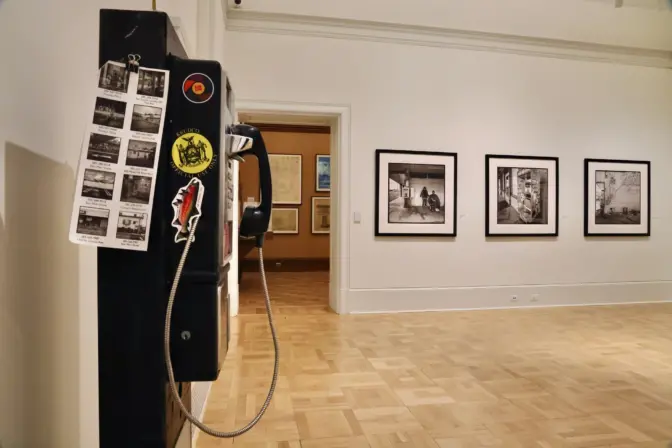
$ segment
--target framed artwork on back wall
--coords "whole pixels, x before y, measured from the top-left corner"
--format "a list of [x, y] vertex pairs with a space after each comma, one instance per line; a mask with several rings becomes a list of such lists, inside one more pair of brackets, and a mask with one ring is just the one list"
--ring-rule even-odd
[[302, 155], [298, 154], [269, 154], [269, 160], [273, 184], [273, 205], [302, 205]]
[[613, 160], [606, 159], [584, 159], [584, 236], [650, 236], [651, 208], [651, 199], [650, 192], [651, 182], [649, 161]]
[[330, 192], [331, 178], [330, 159], [330, 155], [316, 155], [316, 192]]
[[275, 234], [299, 234], [299, 208], [272, 208], [271, 217], [269, 228]]
[[486, 155], [486, 208], [485, 212], [486, 236], [515, 236], [519, 237], [542, 236], [557, 236], [559, 224], [559, 161], [557, 157], [545, 157], [502, 155]]
[[457, 186], [457, 153], [378, 149], [376, 153], [375, 218], [375, 236], [443, 236], [451, 237], [456, 236]]

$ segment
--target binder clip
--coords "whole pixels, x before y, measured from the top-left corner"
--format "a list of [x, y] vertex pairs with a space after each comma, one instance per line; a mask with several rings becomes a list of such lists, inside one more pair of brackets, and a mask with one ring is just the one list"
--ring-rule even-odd
[[141, 56], [136, 54], [129, 54], [128, 57], [126, 64], [126, 71], [134, 73], [138, 73], [139, 69], [139, 62], [141, 58]]

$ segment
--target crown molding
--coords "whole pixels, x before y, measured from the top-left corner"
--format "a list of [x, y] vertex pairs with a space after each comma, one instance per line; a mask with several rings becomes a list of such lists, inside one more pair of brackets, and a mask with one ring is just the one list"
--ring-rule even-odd
[[561, 59], [566, 59], [672, 69], [672, 51], [638, 48], [563, 40], [492, 33], [403, 24], [275, 13], [258, 12], [241, 9], [228, 9], [226, 31], [246, 32], [378, 42], [479, 51], [485, 51]]

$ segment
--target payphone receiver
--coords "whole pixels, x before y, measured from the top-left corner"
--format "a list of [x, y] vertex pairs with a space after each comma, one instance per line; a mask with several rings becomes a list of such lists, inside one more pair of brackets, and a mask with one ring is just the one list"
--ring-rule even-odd
[[[272, 199], [272, 187], [269, 157], [260, 131], [253, 126], [241, 124], [228, 127], [226, 137], [232, 140], [227, 151], [229, 157], [244, 162], [243, 156], [254, 155], [258, 159], [261, 196], [260, 206], [246, 208], [240, 223], [240, 235], [244, 237], [255, 237], [259, 255], [259, 264], [265, 300], [266, 310], [274, 348], [274, 366], [272, 379], [266, 399], [255, 417], [244, 427], [230, 432], [218, 431], [208, 427], [191, 414], [182, 401], [176, 384], [170, 350], [171, 318], [177, 290], [182, 273], [201, 215], [199, 203], [205, 193], [200, 187], [200, 181], [192, 179], [186, 187], [180, 190], [173, 202], [176, 214], [175, 227], [181, 230], [179, 242], [186, 241], [173, 281], [167, 306], [164, 333], [164, 352], [170, 388], [173, 397], [188, 420], [208, 435], [220, 438], [232, 438], [242, 435], [254, 427], [268, 409], [276, 387], [279, 373], [279, 345], [272, 314], [263, 260], [263, 241], [269, 225]], [[197, 195], [196, 206], [191, 206], [192, 201], [186, 200], [192, 186]]]
[[231, 155], [238, 159], [251, 154], [258, 159], [261, 198], [259, 206], [249, 206], [245, 208], [240, 225], [239, 235], [246, 238], [255, 237], [258, 249], [263, 246], [264, 235], [268, 230], [270, 220], [272, 200], [272, 189], [270, 165], [268, 154], [260, 131], [254, 126], [243, 124], [237, 124], [230, 127], [230, 134], [241, 138], [231, 146]]

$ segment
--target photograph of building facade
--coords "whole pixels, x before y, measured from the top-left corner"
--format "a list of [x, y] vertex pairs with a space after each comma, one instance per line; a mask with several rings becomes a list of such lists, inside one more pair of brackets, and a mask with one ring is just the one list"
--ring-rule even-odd
[[497, 192], [498, 196], [497, 219], [497, 224], [548, 224], [548, 169], [537, 168], [497, 167]]
[[105, 236], [107, 232], [110, 210], [87, 207], [80, 207], [77, 225], [77, 233], [98, 236]]
[[152, 168], [154, 165], [157, 143], [137, 140], [130, 140], [129, 143], [127, 153], [126, 165], [131, 166], [135, 166], [148, 168]]
[[614, 224], [637, 225], [641, 224], [641, 173], [636, 171], [605, 171], [597, 170], [595, 174], [595, 224]]
[[118, 221], [116, 237], [119, 239], [123, 239], [144, 240], [147, 226], [147, 214], [143, 213], [120, 212]]

